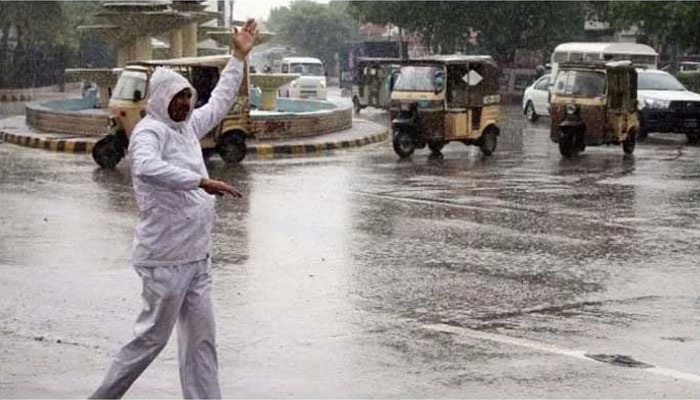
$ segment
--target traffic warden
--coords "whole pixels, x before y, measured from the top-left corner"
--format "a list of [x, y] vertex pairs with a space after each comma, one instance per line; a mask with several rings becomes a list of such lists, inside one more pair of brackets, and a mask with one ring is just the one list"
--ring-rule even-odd
[[207, 104], [194, 110], [197, 93], [184, 77], [167, 68], [157, 68], [150, 79], [147, 115], [137, 124], [130, 138], [129, 151], [133, 185], [139, 212], [133, 246], [133, 264], [143, 283], [142, 297], [144, 304], [134, 328], [135, 337], [118, 352], [103, 381], [90, 398], [120, 398], [166, 345], [176, 322], [178, 327], [178, 355], [182, 393], [185, 398], [220, 398], [214, 316], [212, 306], [209, 250], [214, 213], [215, 195], [241, 197], [237, 190], [225, 182], [209, 179], [198, 140], [221, 121], [235, 101], [243, 77], [244, 60], [257, 38], [257, 24], [251, 18], [233, 36], [234, 55], [223, 70]]

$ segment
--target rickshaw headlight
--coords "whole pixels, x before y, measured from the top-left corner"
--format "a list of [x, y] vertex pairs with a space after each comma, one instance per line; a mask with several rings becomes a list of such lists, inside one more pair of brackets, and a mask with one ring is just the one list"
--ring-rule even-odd
[[410, 111], [411, 109], [410, 103], [400, 103], [400, 111]]
[[661, 109], [668, 108], [670, 104], [670, 101], [668, 100], [654, 99], [648, 98], [644, 100], [644, 102], [645, 106], [649, 108], [656, 109]]
[[566, 114], [569, 115], [573, 115], [577, 113], [577, 106], [574, 104], [567, 104], [565, 107]]
[[113, 116], [109, 116], [108, 121], [108, 126], [111, 128], [113, 128], [117, 126], [117, 121], [115, 117]]

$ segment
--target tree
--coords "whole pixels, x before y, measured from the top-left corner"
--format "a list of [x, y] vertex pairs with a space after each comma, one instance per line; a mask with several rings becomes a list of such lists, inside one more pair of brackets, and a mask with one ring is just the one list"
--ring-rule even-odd
[[[419, 33], [434, 53], [452, 53], [456, 51], [471, 53], [477, 52], [491, 54], [496, 60], [508, 62], [514, 59], [516, 49], [539, 50], [549, 52], [560, 42], [580, 39], [583, 35], [584, 19], [584, 6], [579, 2], [520, 2], [498, 1], [446, 2], [418, 1], [413, 2], [387, 1], [355, 1], [350, 4], [349, 12], [360, 21], [383, 24], [392, 23], [408, 31]], [[477, 31], [477, 45], [471, 45], [471, 31]]]
[[20, 2], [0, 2], [0, 88], [29, 87], [54, 84], [62, 80], [64, 68], [76, 65], [80, 39], [77, 26], [85, 24], [101, 6], [98, 2], [24, 1]]
[[292, 46], [305, 55], [318, 58], [328, 65], [333, 65], [335, 61], [335, 54], [341, 51], [346, 42], [354, 40], [357, 36], [357, 23], [345, 13], [346, 3], [321, 4], [308, 1], [294, 1], [289, 7], [285, 6], [272, 9], [269, 17], [265, 24], [271, 30], [276, 33], [275, 42]]
[[633, 26], [639, 29], [639, 33], [647, 43], [661, 53], [668, 49], [671, 54], [672, 71], [677, 71], [678, 55], [679, 51], [689, 50], [696, 53], [700, 47], [700, 32], [697, 21], [700, 21], [700, 3], [694, 2], [656, 2], [637, 1], [633, 2], [613, 2], [608, 5], [608, 19], [616, 29], [628, 29]]

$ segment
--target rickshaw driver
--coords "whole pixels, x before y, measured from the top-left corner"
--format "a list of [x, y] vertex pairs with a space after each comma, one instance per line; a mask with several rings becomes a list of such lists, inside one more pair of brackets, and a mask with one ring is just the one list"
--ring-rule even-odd
[[129, 145], [133, 186], [139, 210], [139, 222], [135, 230], [133, 264], [143, 283], [142, 296], [145, 304], [134, 326], [135, 338], [118, 352], [102, 383], [90, 398], [121, 398], [135, 381], [166, 345], [176, 322], [178, 326], [178, 354], [182, 392], [184, 398], [221, 398], [215, 340], [215, 326], [211, 300], [211, 284], [209, 251], [214, 214], [214, 195], [240, 197], [240, 193], [225, 182], [209, 179], [198, 140], [222, 120], [236, 99], [243, 76], [244, 60], [256, 41], [257, 25], [251, 18], [233, 37], [234, 55], [221, 73], [221, 77], [207, 104], [193, 111], [196, 92], [185, 78], [170, 69], [157, 68], [149, 82], [147, 115], [135, 126]]

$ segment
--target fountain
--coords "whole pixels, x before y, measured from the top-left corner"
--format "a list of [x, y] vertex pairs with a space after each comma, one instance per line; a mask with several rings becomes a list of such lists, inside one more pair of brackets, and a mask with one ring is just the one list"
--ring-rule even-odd
[[[261, 93], [257, 95], [251, 90], [251, 116], [256, 137], [263, 140], [268, 139], [273, 140], [315, 136], [347, 129], [352, 126], [352, 114], [350, 108], [340, 108], [328, 101], [301, 99], [277, 98], [277, 92], [278, 88], [298, 78], [300, 74], [285, 74], [251, 73], [249, 76], [251, 84], [259, 88]], [[209, 31], [207, 35], [213, 39], [221, 46], [231, 47], [233, 32], [229, 30]], [[259, 32], [257, 44], [267, 43], [275, 34], [268, 32]]]
[[110, 88], [114, 87], [118, 79], [120, 73], [120, 69], [96, 68], [73, 68], [71, 69], [66, 69], [65, 72], [67, 76], [80, 80], [85, 80], [93, 82], [97, 85], [99, 98], [98, 97], [97, 108], [106, 108], [108, 104]]
[[249, 75], [252, 84], [261, 89], [261, 96], [259, 109], [265, 111], [273, 111], [277, 110], [277, 93], [279, 88], [299, 78], [302, 75], [296, 74], [256, 74], [258, 73]]
[[[276, 98], [277, 88], [299, 77], [298, 74], [256, 74], [249, 74], [249, 83], [260, 89], [250, 88], [250, 130], [257, 140], [275, 140], [317, 136], [350, 128], [352, 124], [352, 107], [340, 107], [328, 101], [302, 99]], [[109, 39], [120, 46], [120, 63], [124, 63], [135, 54], [143, 56], [146, 61], [151, 58], [145, 38], [150, 46], [150, 35], [170, 34], [171, 44], [171, 54], [179, 54], [178, 35], [182, 37], [182, 55], [190, 51], [189, 40], [198, 36], [190, 29], [193, 23], [212, 17], [212, 13], [202, 12], [201, 0], [173, 2], [172, 9], [166, 9], [164, 3], [128, 2], [108, 2], [104, 4], [110, 11], [99, 14], [103, 21], [111, 23], [85, 28]], [[94, 99], [74, 99], [28, 104], [26, 110], [26, 124], [43, 132], [77, 134], [88, 136], [102, 136], [108, 132], [108, 94], [122, 68], [108, 69], [69, 69], [65, 72], [80, 79], [88, 79], [97, 83], [100, 90], [100, 97], [96, 109]], [[207, 28], [202, 34], [215, 40], [220, 46], [231, 47], [233, 31], [223, 28]], [[258, 44], [268, 41], [274, 34], [263, 32], [258, 35]], [[126, 22], [122, 27], [116, 24], [117, 15], [121, 15]], [[180, 29], [179, 33], [172, 32]]]

